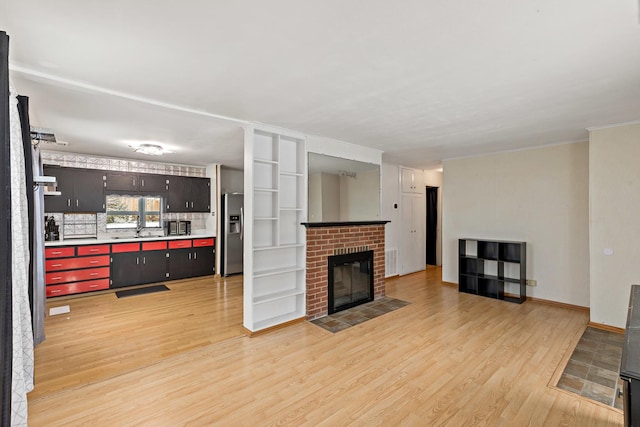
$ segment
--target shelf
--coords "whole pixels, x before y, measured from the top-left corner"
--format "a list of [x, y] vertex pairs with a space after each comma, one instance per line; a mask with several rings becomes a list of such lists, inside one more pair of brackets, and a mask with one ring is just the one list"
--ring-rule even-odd
[[292, 266], [288, 267], [269, 270], [257, 271], [253, 273], [253, 278], [265, 277], [292, 272], [300, 271], [304, 270], [304, 267], [296, 266]]
[[265, 251], [272, 250], [287, 249], [299, 247], [304, 247], [304, 244], [288, 244], [290, 245], [270, 246], [254, 247], [253, 250], [256, 251]]
[[304, 317], [305, 313], [301, 310], [297, 310], [292, 312], [266, 319], [267, 320], [259, 321], [254, 323], [254, 331], [259, 331], [259, 330], [274, 326]]
[[303, 177], [303, 174], [301, 173], [293, 172], [281, 171], [280, 174], [282, 176], [288, 176], [299, 177]]
[[38, 185], [43, 184], [55, 184], [56, 182], [56, 177], [54, 176], [34, 176], [33, 179], [34, 184]]
[[[526, 300], [526, 286], [525, 282], [526, 274], [526, 242], [504, 241], [480, 239], [459, 239], [459, 291], [512, 302], [521, 303]], [[515, 294], [505, 293], [505, 289], [510, 290], [520, 289]], [[472, 252], [469, 256], [466, 252]]]
[[304, 291], [297, 289], [292, 289], [290, 290], [282, 291], [277, 293], [269, 294], [258, 297], [254, 297], [253, 302], [255, 304], [259, 304], [273, 301], [288, 297], [293, 296], [304, 294]]
[[261, 192], [268, 192], [277, 193], [278, 191], [278, 189], [270, 188], [264, 188], [254, 187], [254, 191]]
[[280, 207], [280, 210], [283, 211], [303, 211], [303, 209], [301, 208], [292, 208], [284, 207]]
[[265, 164], [276, 165], [278, 164], [278, 161], [271, 160], [259, 158], [254, 158], [254, 162], [259, 163]]
[[254, 217], [254, 221], [273, 221], [278, 219], [279, 218], [273, 217]]

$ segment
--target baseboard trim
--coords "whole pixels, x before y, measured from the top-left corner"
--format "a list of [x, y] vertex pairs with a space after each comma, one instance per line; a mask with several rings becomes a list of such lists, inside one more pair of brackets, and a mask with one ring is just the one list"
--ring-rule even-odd
[[304, 322], [306, 319], [306, 317], [299, 317], [301, 318], [294, 319], [290, 321], [280, 324], [257, 331], [251, 331], [243, 326], [243, 332], [251, 338], [260, 335], [280, 329], [290, 326], [294, 324]]
[[590, 327], [616, 333], [623, 334], [625, 333], [625, 329], [608, 325], [603, 324], [590, 321], [586, 326]]
[[588, 307], [581, 306], [565, 303], [537, 298], [527, 296], [527, 301], [529, 301], [559, 307], [580, 311], [590, 314], [590, 308]]
[[458, 284], [452, 282], [442, 281], [442, 285], [450, 287], [458, 288]]

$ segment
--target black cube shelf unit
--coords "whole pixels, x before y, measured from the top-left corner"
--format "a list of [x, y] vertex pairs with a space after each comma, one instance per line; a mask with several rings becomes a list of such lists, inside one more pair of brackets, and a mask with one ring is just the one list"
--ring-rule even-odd
[[459, 291], [503, 300], [522, 304], [526, 299], [526, 242], [510, 241], [496, 241], [464, 238], [459, 240]]

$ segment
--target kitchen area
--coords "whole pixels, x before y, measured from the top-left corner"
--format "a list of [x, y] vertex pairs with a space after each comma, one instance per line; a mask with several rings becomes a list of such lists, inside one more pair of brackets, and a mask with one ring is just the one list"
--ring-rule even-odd
[[98, 291], [113, 290], [169, 281], [214, 275], [218, 272], [216, 254], [222, 242], [232, 242], [225, 249], [219, 262], [223, 270], [228, 258], [233, 260], [227, 269], [227, 274], [242, 273], [242, 249], [240, 219], [242, 196], [235, 195], [234, 211], [235, 225], [230, 237], [217, 242], [216, 230], [223, 232], [229, 227], [217, 227], [217, 176], [219, 167], [214, 168], [146, 162], [49, 151], [42, 151], [44, 175], [56, 179], [45, 187], [45, 272], [46, 294], [48, 298]]

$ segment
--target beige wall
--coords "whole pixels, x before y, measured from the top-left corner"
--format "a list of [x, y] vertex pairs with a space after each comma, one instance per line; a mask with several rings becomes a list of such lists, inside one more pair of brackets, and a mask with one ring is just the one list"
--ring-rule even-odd
[[[590, 221], [591, 321], [623, 328], [626, 324], [627, 308], [631, 284], [640, 284], [640, 246], [637, 241], [640, 236], [640, 124], [590, 130]], [[604, 249], [612, 249], [614, 254], [606, 255]]]
[[588, 220], [589, 170], [589, 143], [583, 142], [463, 159], [444, 161], [443, 197], [443, 280], [458, 283], [457, 239], [463, 237], [514, 240], [527, 241], [527, 278], [537, 280], [539, 286], [526, 288], [529, 296], [581, 306], [589, 306], [589, 224]]

